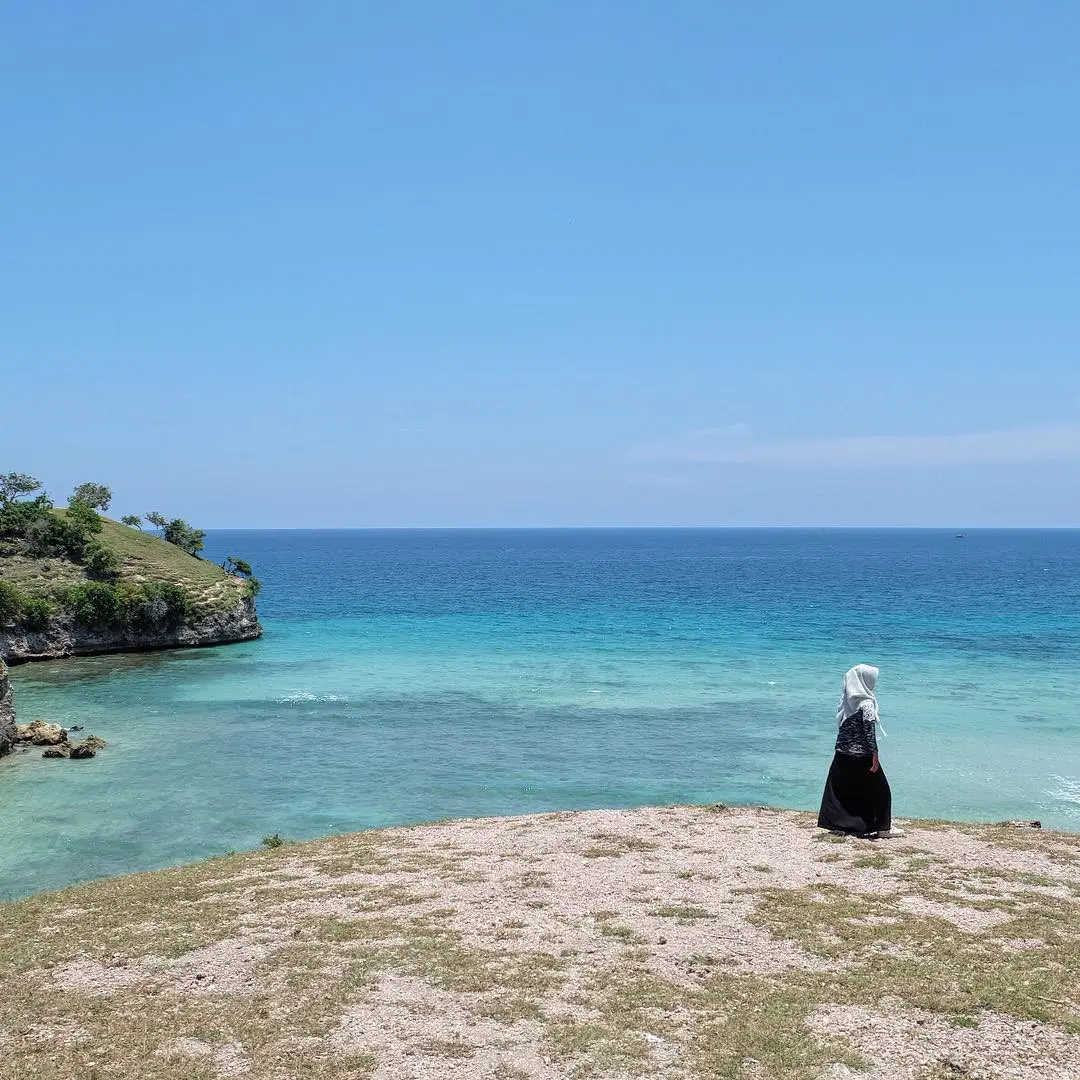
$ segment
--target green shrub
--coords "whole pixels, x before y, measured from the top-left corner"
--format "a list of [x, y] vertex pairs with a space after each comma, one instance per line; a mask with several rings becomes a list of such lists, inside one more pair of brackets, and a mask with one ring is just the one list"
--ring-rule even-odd
[[37, 631], [45, 629], [55, 612], [55, 606], [46, 599], [30, 597], [16, 586], [6, 581], [0, 581], [0, 623], [16, 621], [23, 623], [28, 629]]
[[27, 598], [23, 592], [11, 583], [0, 580], [0, 624], [20, 618]]
[[89, 581], [68, 588], [62, 592], [61, 603], [72, 615], [77, 623], [83, 626], [122, 626], [126, 624], [123, 597], [120, 590], [117, 586], [104, 582]]
[[[70, 514], [63, 518], [46, 515], [35, 520], [29, 527], [26, 534], [30, 554], [39, 557], [65, 557], [80, 562], [84, 555], [92, 534], [86, 530], [86, 522], [80, 521], [78, 514], [73, 521]], [[100, 532], [100, 519], [93, 511], [88, 511], [95, 519]]]
[[67, 509], [66, 518], [67, 522], [73, 526], [88, 540], [92, 536], [101, 532], [103, 527], [100, 515], [88, 504], [81, 502], [72, 502]]
[[89, 577], [99, 580], [110, 580], [116, 577], [121, 567], [121, 561], [114, 551], [106, 547], [97, 540], [91, 540], [86, 545], [83, 555], [83, 565]]
[[167, 582], [150, 582], [142, 586], [146, 608], [143, 616], [154, 622], [164, 621], [174, 625], [181, 623], [193, 614], [193, 605], [187, 592], [182, 586]]
[[21, 619], [28, 629], [35, 631], [44, 631], [55, 613], [55, 605], [45, 598], [32, 598], [28, 597], [23, 601]]
[[244, 592], [245, 596], [253, 600], [258, 595], [261, 590], [261, 582], [256, 577], [250, 577], [245, 583], [245, 587]]
[[24, 539], [37, 522], [49, 519], [49, 514], [52, 504], [47, 496], [41, 495], [33, 500], [14, 502], [0, 509], [0, 538]]
[[193, 612], [192, 602], [183, 587], [172, 583], [150, 582], [141, 585], [133, 582], [114, 583], [97, 581], [90, 581], [63, 590], [58, 597], [62, 607], [72, 614], [78, 624], [85, 626], [105, 626], [120, 629], [131, 627], [142, 629], [159, 629], [163, 626], [175, 627], [183, 623]]

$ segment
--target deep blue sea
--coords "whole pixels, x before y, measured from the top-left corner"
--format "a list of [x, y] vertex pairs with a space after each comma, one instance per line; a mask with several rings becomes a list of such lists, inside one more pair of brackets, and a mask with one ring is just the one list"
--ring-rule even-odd
[[269, 832], [295, 838], [452, 816], [709, 801], [815, 808], [830, 759], [841, 674], [857, 661], [881, 666], [882, 761], [893, 785], [896, 815], [986, 820], [1039, 817], [1047, 825], [1080, 830], [1080, 532], [930, 531], [680, 530], [519, 530], [511, 531], [279, 531], [211, 533], [207, 555], [248, 558], [264, 585], [258, 604], [266, 635], [258, 642], [212, 649], [97, 658], [23, 666], [12, 671], [20, 717], [81, 724], [110, 743], [93, 762], [48, 761], [22, 753], [0, 763], [0, 896], [11, 897], [91, 878], [255, 847]]

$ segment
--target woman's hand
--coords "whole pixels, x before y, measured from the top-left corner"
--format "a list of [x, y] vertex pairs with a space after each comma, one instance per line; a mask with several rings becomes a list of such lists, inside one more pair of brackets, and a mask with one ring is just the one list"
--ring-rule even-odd
[[880, 767], [879, 763], [878, 754], [874, 751], [872, 758], [872, 763], [870, 769], [870, 773], [876, 773]]

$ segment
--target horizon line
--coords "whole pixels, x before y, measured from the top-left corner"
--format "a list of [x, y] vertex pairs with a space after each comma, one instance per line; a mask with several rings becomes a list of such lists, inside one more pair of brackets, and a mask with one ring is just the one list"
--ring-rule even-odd
[[338, 526], [207, 526], [206, 532], [431, 532], [597, 531], [809, 531], [872, 532], [891, 531], [952, 532], [956, 534], [983, 532], [1080, 532], [1080, 525], [841, 525], [837, 524], [821, 525], [793, 524], [775, 525], [713, 525], [709, 524], [679, 525], [638, 524], [632, 525], [606, 524], [602, 525], [422, 525]]

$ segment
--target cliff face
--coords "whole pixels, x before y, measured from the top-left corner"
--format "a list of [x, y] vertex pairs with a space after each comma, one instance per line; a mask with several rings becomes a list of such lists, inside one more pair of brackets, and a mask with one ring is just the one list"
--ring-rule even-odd
[[[32, 631], [17, 625], [0, 628], [0, 659], [13, 663], [102, 653], [216, 645], [255, 639], [262, 633], [252, 598], [242, 597], [233, 608], [216, 611], [197, 620], [177, 626], [168, 624], [142, 629], [78, 626], [69, 616], [54, 618], [42, 631]], [[0, 688], [0, 722], [3, 716], [3, 692]], [[5, 678], [0, 687], [8, 686]]]
[[8, 753], [13, 745], [16, 733], [15, 722], [15, 713], [10, 683], [7, 676], [7, 669], [2, 659], [0, 659], [0, 755]]

